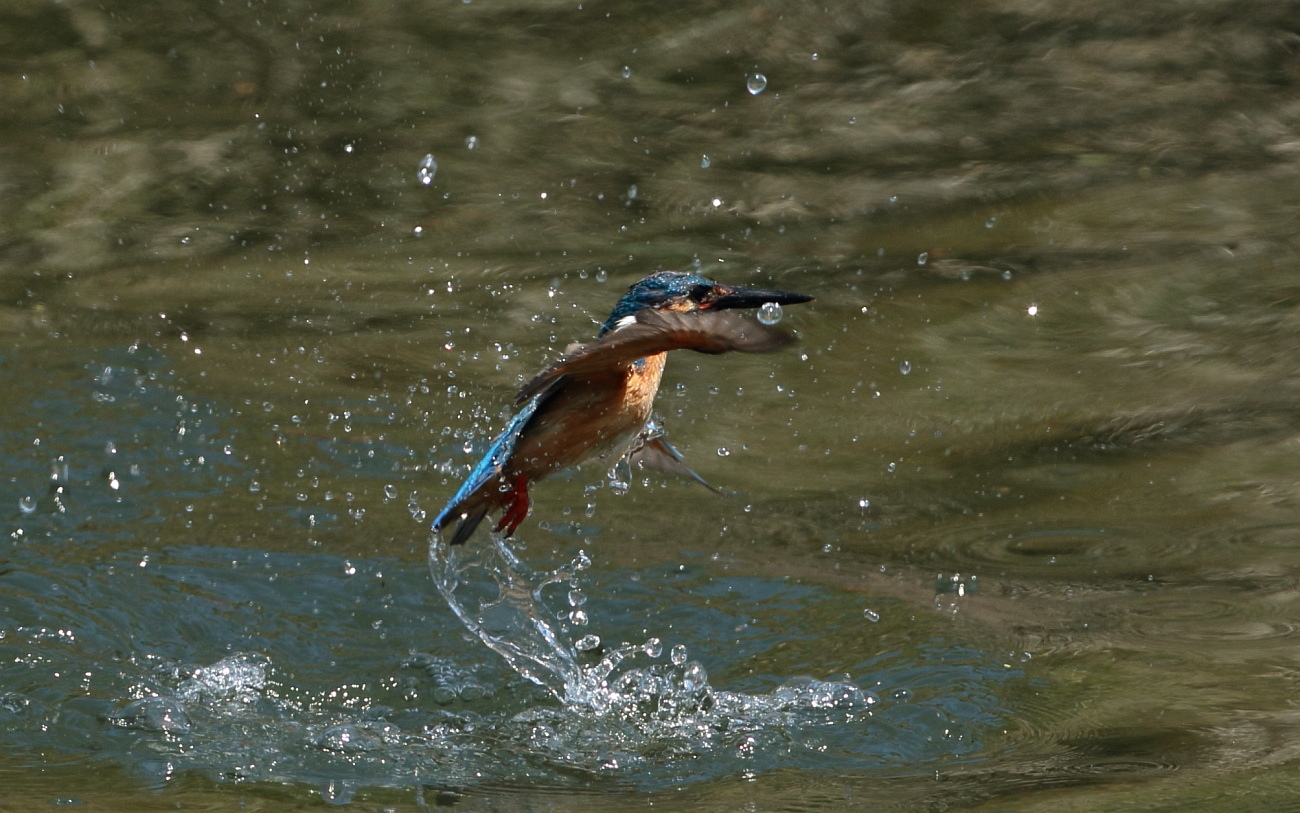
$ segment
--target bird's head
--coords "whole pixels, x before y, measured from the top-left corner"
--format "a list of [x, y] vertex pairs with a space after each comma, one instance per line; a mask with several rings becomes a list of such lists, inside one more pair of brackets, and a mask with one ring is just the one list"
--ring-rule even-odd
[[636, 314], [645, 308], [679, 312], [744, 308], [757, 308], [769, 302], [787, 306], [811, 301], [814, 297], [787, 291], [726, 285], [692, 273], [665, 271], [658, 271], [633, 284], [619, 301], [601, 328], [600, 336], [634, 321]]

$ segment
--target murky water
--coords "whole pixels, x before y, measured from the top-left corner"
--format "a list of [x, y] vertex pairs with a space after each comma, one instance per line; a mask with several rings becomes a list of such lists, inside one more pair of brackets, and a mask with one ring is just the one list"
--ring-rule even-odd
[[[8, 506], [0, 554], [0, 786], [16, 808], [85, 803], [116, 810], [364, 804], [398, 810], [452, 803], [475, 809], [1119, 809], [1294, 809], [1300, 782], [1294, 754], [1300, 524], [1300, 191], [1300, 10], [1294, 3], [686, 5], [473, 2], [433, 4], [10, 4], [0, 10], [0, 381], [0, 505]], [[730, 496], [654, 477], [620, 496], [594, 468], [545, 483], [510, 555], [544, 581], [538, 605], [574, 646], [570, 675], [604, 673], [631, 703], [573, 703], [518, 673], [450, 610], [430, 569], [428, 522], [505, 419], [515, 387], [571, 341], [589, 337], [628, 283], [661, 266], [810, 293], [817, 301], [775, 315], [801, 342], [776, 356], [671, 357], [657, 412], [691, 465]]]

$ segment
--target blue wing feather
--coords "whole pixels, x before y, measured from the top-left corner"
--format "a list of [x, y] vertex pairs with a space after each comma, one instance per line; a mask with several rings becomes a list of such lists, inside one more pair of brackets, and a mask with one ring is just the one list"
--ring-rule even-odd
[[524, 427], [533, 416], [544, 397], [544, 393], [530, 399], [510, 421], [489, 447], [483, 458], [477, 463], [455, 494], [433, 521], [432, 527], [436, 532], [453, 520], [459, 518], [461, 504], [480, 488], [500, 476]]

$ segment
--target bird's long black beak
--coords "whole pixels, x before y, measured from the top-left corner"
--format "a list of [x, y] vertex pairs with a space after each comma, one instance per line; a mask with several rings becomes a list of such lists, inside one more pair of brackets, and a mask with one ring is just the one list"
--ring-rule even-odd
[[785, 305], [793, 305], [811, 301], [814, 297], [799, 293], [779, 290], [748, 287], [718, 286], [721, 295], [708, 302], [708, 308], [713, 309], [758, 308], [769, 302]]

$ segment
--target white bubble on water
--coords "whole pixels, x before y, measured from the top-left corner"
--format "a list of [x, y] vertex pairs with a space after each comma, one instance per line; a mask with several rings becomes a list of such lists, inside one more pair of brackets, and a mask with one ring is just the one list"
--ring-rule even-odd
[[781, 305], [776, 302], [767, 302], [760, 307], [757, 314], [758, 321], [766, 325], [774, 325], [780, 322], [783, 316], [783, 310]]

